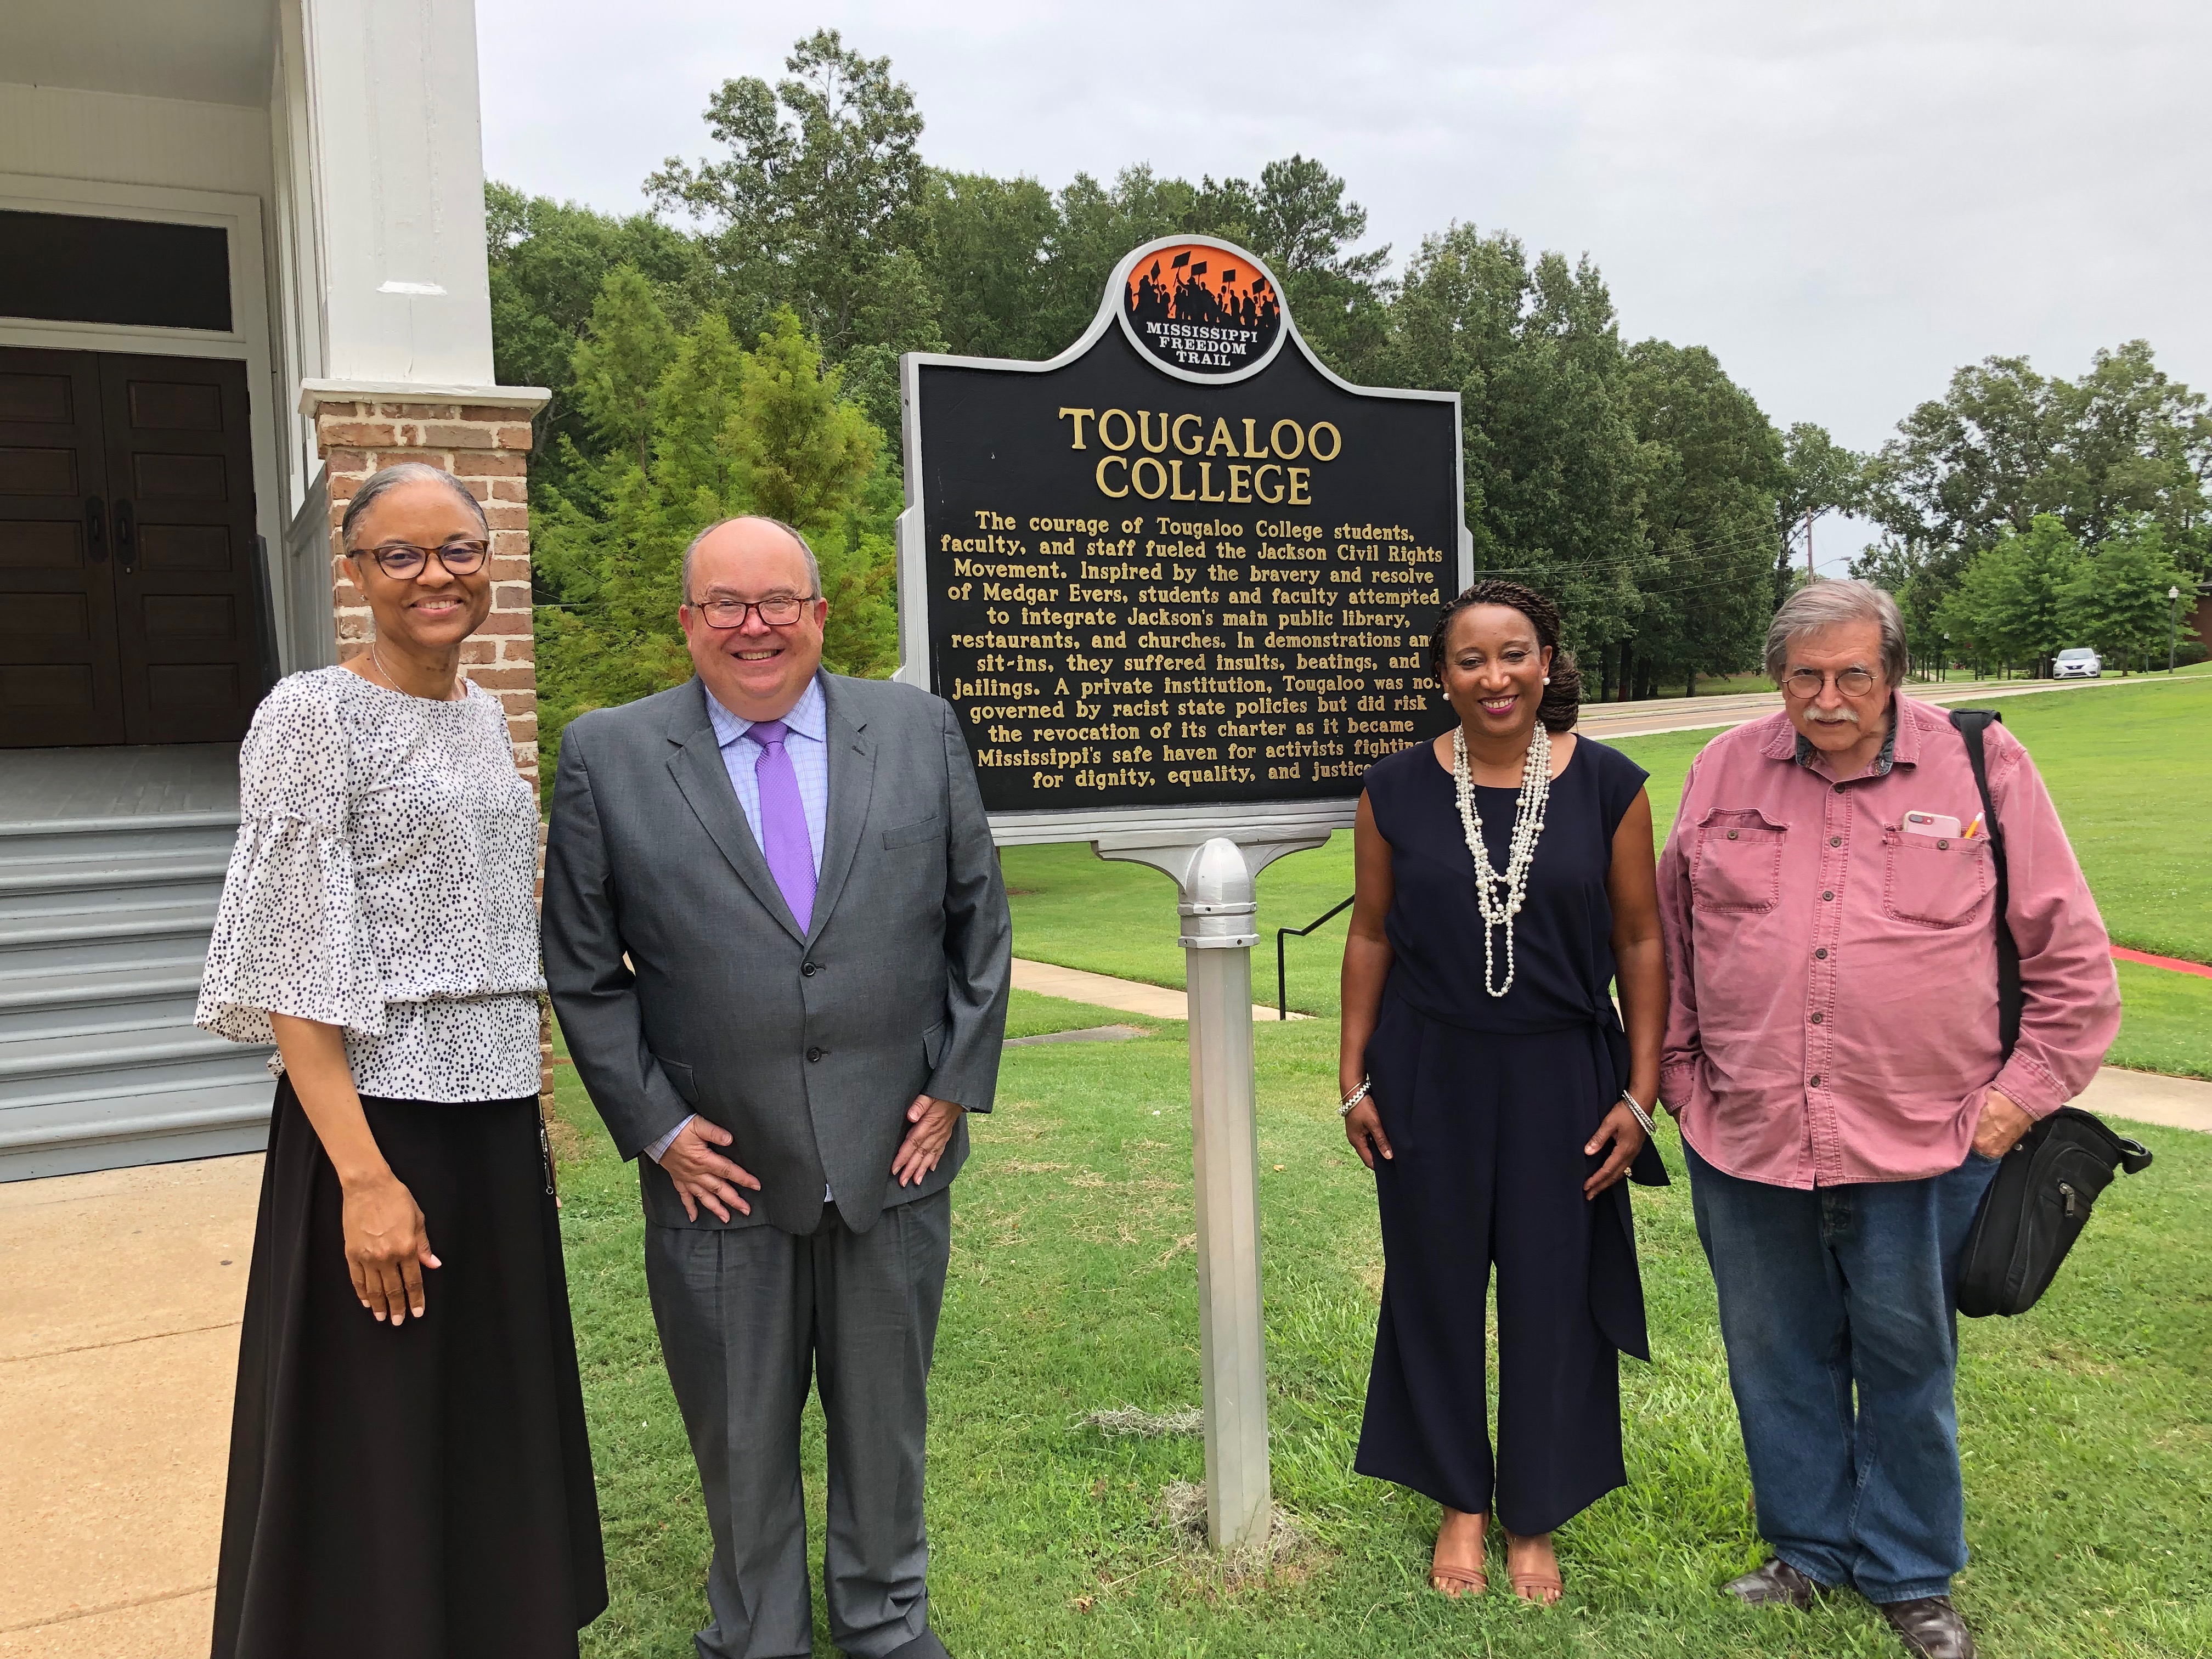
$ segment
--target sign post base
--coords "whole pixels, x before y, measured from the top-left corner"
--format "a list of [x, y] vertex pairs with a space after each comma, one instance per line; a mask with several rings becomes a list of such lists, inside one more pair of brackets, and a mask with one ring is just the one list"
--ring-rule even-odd
[[1248, 830], [1238, 840], [1196, 830], [1103, 836], [1091, 843], [1100, 859], [1148, 864], [1176, 881], [1186, 957], [1209, 1543], [1221, 1553], [1265, 1547], [1272, 1527], [1264, 1348], [1261, 1312], [1250, 956], [1257, 939], [1255, 878], [1276, 857], [1326, 844], [1329, 830], [1286, 829], [1277, 836]]

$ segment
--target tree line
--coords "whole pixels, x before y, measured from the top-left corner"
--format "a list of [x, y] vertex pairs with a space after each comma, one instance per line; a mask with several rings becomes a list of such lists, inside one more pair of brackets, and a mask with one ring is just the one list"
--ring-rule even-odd
[[908, 349], [1037, 359], [1064, 350], [1090, 322], [1113, 266], [1133, 246], [1169, 234], [1214, 234], [1252, 249], [1277, 273], [1301, 332], [1328, 366], [1353, 382], [1456, 391], [1463, 402], [1465, 501], [1478, 571], [1516, 575], [1558, 599], [1594, 696], [1639, 696], [1753, 667], [1767, 616], [1796, 580], [1802, 540], [1824, 514], [1856, 512], [1882, 532], [1853, 569], [1899, 592], [1923, 658], [2024, 665], [2070, 642], [2142, 651], [2142, 585], [2192, 586], [2205, 570], [2212, 434], [2203, 398], [2164, 375], [2140, 341], [2103, 353], [2079, 381], [2045, 380], [2017, 358], [1965, 368], [1875, 454], [1853, 453], [1810, 422], [1778, 429], [1705, 346], [1625, 341], [1598, 267], [1457, 222], [1428, 236], [1395, 273], [1389, 246], [1359, 250], [1368, 216], [1322, 161], [1297, 154], [1245, 179], [1170, 178], [1142, 164], [1061, 186], [933, 168], [921, 157], [922, 115], [887, 58], [866, 58], [826, 30], [797, 44], [779, 81], [727, 80], [705, 111], [711, 155], [668, 161], [646, 181], [653, 211], [622, 217], [490, 185], [486, 196], [496, 370], [502, 382], [549, 386], [532, 480], [542, 732], [550, 748], [574, 714], [678, 683], [690, 669], [670, 626], [681, 549], [700, 525], [735, 512], [763, 511], [801, 526], [819, 553], [833, 611], [824, 658], [841, 672], [882, 675], [896, 665], [893, 523], [900, 507], [897, 358]]

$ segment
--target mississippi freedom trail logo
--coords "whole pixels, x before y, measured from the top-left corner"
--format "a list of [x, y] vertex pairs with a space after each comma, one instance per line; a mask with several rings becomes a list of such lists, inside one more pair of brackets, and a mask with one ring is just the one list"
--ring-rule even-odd
[[1225, 375], [1249, 368], [1262, 360], [1281, 331], [1282, 302], [1269, 278], [1243, 255], [1218, 245], [1194, 242], [1157, 250], [1131, 268], [1123, 302], [1125, 319], [1136, 339], [1156, 358], [1177, 368], [1199, 374]]

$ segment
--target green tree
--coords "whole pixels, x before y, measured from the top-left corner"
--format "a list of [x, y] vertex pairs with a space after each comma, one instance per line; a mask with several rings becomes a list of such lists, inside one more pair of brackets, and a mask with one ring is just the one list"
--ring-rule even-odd
[[2169, 588], [2178, 586], [2189, 594], [2194, 583], [2169, 553], [2160, 526], [2147, 518], [2108, 537], [2093, 559], [2084, 559], [2061, 591], [2059, 611], [2069, 646], [2088, 645], [2127, 672], [2163, 654], [2170, 626]]
[[881, 675], [895, 664], [892, 538], [898, 487], [882, 470], [883, 435], [841, 392], [839, 376], [793, 313], [778, 313], [752, 352], [739, 349], [721, 316], [710, 313], [678, 341], [652, 396], [647, 461], [625, 450], [574, 467], [568, 489], [547, 489], [532, 514], [539, 568], [556, 592], [537, 612], [542, 738], [550, 757], [567, 722], [586, 709], [629, 702], [689, 678], [692, 671], [676, 623], [682, 551], [700, 528], [719, 519], [756, 511], [795, 524], [816, 549], [831, 609], [823, 660], [835, 672]]
[[648, 283], [635, 265], [625, 263], [607, 275], [584, 332], [569, 356], [575, 402], [595, 436], [610, 447], [634, 453], [641, 466], [649, 459], [648, 442], [653, 422], [653, 403], [659, 382], [677, 349], [677, 333]]
[[1645, 587], [1638, 634], [1653, 672], [1681, 678], [1692, 696], [1698, 673], [1731, 673], [1755, 664], [1771, 609], [1767, 602], [1777, 488], [1784, 473], [1784, 441], [1750, 395], [1731, 381], [1711, 350], [1650, 339], [1630, 349], [1625, 391], [1642, 451], [1641, 508], [1644, 531], [1660, 568]]
[[732, 276], [739, 325], [765, 322], [777, 307], [793, 307], [834, 362], [857, 346], [935, 341], [934, 316], [912, 309], [927, 288], [915, 280], [924, 170], [917, 149], [924, 123], [908, 86], [892, 77], [889, 58], [868, 58], [846, 47], [837, 30], [823, 30], [799, 43], [784, 64], [787, 76], [773, 88], [756, 76], [726, 80], [711, 98], [703, 119], [726, 155], [692, 166], [672, 157], [646, 182], [656, 206], [690, 212], [708, 221], [719, 263]]
[[2212, 477], [2212, 422], [2203, 398], [2158, 370], [2148, 343], [2137, 340], [2096, 354], [2090, 371], [2073, 382], [2045, 378], [2020, 357], [1993, 357], [1956, 372], [1945, 397], [1915, 408], [1868, 466], [1866, 509], [1893, 538], [1946, 574], [2008, 532], [2023, 533], [2038, 514], [2056, 514], [2075, 539], [2091, 548], [2142, 516], [2158, 521], [2171, 547], [2200, 567], [2209, 538], [2206, 483]]
[[1771, 603], [1778, 609], [1795, 586], [1793, 538], [1802, 531], [1809, 540], [1814, 523], [1831, 512], [1856, 510], [1863, 493], [1866, 458], [1835, 442], [1825, 428], [1811, 422], [1794, 422], [1784, 437], [1782, 470], [1776, 491], [1777, 549]]
[[2024, 532], [2005, 532], [1969, 560], [1937, 613], [1943, 632], [1984, 659], [2040, 669], [2046, 659], [2071, 643], [2065, 595], [2085, 563], [2082, 550], [2055, 514], [2033, 516]]
[[[610, 273], [624, 264], [636, 270], [675, 328], [686, 329], [718, 301], [713, 262], [697, 240], [644, 215], [620, 217], [523, 193], [495, 181], [486, 185], [487, 243], [495, 374], [501, 384], [545, 386], [554, 394], [535, 421], [538, 453], [559, 472], [559, 439], [566, 435], [594, 453], [598, 446], [576, 402], [571, 356], [588, 326]], [[533, 468], [533, 477], [546, 475], [542, 465]]]
[[1074, 337], [1060, 337], [1053, 293], [1052, 251], [1062, 223], [1053, 195], [1034, 179], [999, 179], [985, 175], [932, 171], [928, 173], [921, 211], [926, 225], [921, 256], [947, 349], [962, 355], [1035, 359], [1055, 356]]
[[[1570, 647], [1586, 653], [1631, 643], [1643, 606], [1638, 582], [1654, 568], [1638, 510], [1642, 459], [1625, 386], [1627, 370], [1607, 290], [1589, 262], [1571, 267], [1556, 252], [1530, 258], [1516, 237], [1456, 225], [1426, 240], [1406, 271], [1391, 307], [1389, 339], [1380, 365], [1385, 383], [1455, 391], [1462, 394], [1465, 504], [1478, 572], [1508, 574], [1545, 588], [1562, 607]], [[1635, 683], [1635, 659], [1621, 658], [1620, 679]]]

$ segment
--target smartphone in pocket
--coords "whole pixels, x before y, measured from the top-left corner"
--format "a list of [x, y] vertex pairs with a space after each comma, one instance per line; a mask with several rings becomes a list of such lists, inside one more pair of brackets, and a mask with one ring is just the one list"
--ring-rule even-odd
[[1905, 814], [1902, 827], [1905, 833], [1938, 837], [1958, 838], [1961, 833], [1961, 827], [1957, 817], [1911, 810]]

